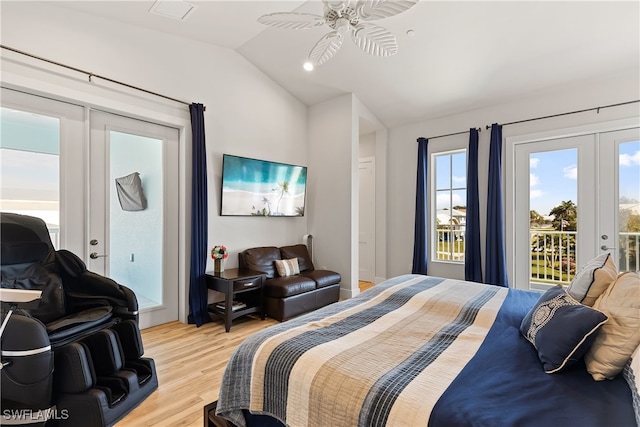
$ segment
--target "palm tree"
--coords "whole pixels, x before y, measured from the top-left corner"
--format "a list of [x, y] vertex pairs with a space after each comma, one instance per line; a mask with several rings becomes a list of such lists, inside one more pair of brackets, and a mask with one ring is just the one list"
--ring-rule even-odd
[[530, 224], [534, 224], [538, 225], [543, 224], [544, 220], [543, 216], [539, 214], [536, 210], [530, 210]]
[[275, 191], [279, 191], [280, 193], [278, 201], [276, 207], [276, 213], [280, 213], [279, 207], [280, 205], [281, 199], [283, 198], [284, 194], [289, 194], [289, 180], [285, 180], [279, 183], [278, 182], [278, 187], [273, 190]]
[[271, 202], [267, 197], [263, 197], [262, 203], [268, 208], [268, 212], [264, 207], [263, 210], [264, 215], [271, 215], [271, 205], [270, 207]]
[[570, 201], [564, 201], [559, 205], [555, 207], [550, 211], [550, 215], [554, 215], [553, 225], [556, 230], [576, 231], [577, 225], [577, 207], [574, 202]]

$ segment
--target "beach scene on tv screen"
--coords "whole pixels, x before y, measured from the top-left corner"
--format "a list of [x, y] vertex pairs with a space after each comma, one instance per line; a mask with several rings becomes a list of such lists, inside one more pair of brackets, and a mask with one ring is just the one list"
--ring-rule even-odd
[[284, 164], [261, 160], [225, 155], [223, 167], [222, 198], [222, 215], [263, 216], [304, 216], [306, 181], [306, 167]]

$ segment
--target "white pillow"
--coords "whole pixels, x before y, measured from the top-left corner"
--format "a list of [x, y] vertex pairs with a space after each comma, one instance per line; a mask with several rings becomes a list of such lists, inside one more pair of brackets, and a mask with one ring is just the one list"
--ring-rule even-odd
[[585, 355], [585, 362], [588, 371], [595, 380], [612, 379], [621, 372], [632, 354], [640, 344], [640, 277], [638, 273], [629, 271], [619, 275], [604, 293], [598, 298], [593, 307], [607, 315], [609, 319], [601, 328], [592, 345]]
[[592, 307], [597, 299], [609, 286], [616, 278], [618, 271], [610, 253], [604, 253], [587, 262], [578, 272], [572, 281], [567, 291], [573, 298], [585, 305]]
[[297, 257], [292, 259], [280, 260], [275, 260], [276, 268], [279, 276], [284, 277], [300, 274], [300, 271]]

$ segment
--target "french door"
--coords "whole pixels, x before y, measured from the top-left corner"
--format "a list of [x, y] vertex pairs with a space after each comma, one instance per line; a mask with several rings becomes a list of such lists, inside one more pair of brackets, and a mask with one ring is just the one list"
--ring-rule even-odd
[[91, 127], [89, 156], [90, 168], [88, 263], [90, 270], [109, 277], [133, 290], [136, 294], [140, 308], [140, 327], [144, 328], [178, 319], [178, 226], [179, 222], [178, 203], [178, 150], [179, 130], [139, 120], [92, 110], [90, 116]]
[[[91, 271], [110, 277], [135, 291], [140, 307], [140, 327], [144, 328], [178, 319], [179, 287], [178, 146], [179, 130], [130, 118], [90, 110], [86, 107], [2, 87], [1, 92], [0, 129], [0, 210], [40, 217], [45, 221], [56, 249], [67, 249], [81, 257]], [[147, 203], [144, 209], [137, 211], [123, 210], [115, 185], [115, 179], [138, 171]], [[86, 142], [86, 131], [90, 127], [90, 141]]]
[[620, 270], [637, 270], [640, 266], [637, 254], [640, 240], [640, 129], [631, 129], [578, 135], [564, 138], [538, 140], [516, 144], [514, 148], [514, 222], [514, 287], [526, 289], [543, 289], [556, 284], [568, 285], [577, 271], [590, 259], [604, 252], [611, 253]]

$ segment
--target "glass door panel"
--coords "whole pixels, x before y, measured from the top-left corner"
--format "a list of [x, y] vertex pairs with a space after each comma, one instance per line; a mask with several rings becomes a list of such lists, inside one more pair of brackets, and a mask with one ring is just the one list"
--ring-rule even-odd
[[640, 270], [640, 258], [637, 253], [640, 246], [640, 140], [619, 143], [618, 169], [619, 173], [619, 195], [618, 199], [619, 235], [619, 252], [618, 265], [620, 271]]
[[[163, 260], [163, 229], [162, 225], [163, 213], [163, 140], [123, 132], [109, 131], [109, 189], [110, 193], [109, 237], [108, 273], [118, 283], [126, 283], [136, 294], [141, 309], [161, 306], [163, 302], [162, 282]], [[115, 180], [126, 177], [133, 173], [138, 173], [141, 178], [146, 206], [143, 210], [133, 211], [124, 210], [131, 208], [125, 202], [121, 203]]]
[[595, 135], [582, 136], [524, 143], [515, 145], [514, 190], [515, 215], [514, 220], [515, 233], [514, 244], [515, 287], [541, 290], [557, 284], [568, 286], [580, 265], [592, 258], [595, 251], [595, 240], [592, 236], [595, 229], [595, 201], [596, 175], [593, 171], [595, 166]]
[[50, 232], [52, 243], [56, 249], [67, 249], [83, 257], [84, 243], [83, 209], [85, 205], [84, 194], [84, 160], [83, 127], [84, 109], [79, 106], [9, 89], [2, 87], [0, 98], [2, 102], [0, 109], [0, 210], [15, 213], [38, 217], [44, 220]]
[[55, 249], [60, 249], [59, 233], [60, 229], [60, 168], [59, 164], [60, 140], [60, 119], [17, 109], [2, 107], [0, 111], [0, 169], [1, 173], [0, 190], [0, 211], [16, 213], [38, 217], [44, 220], [50, 232]]
[[577, 169], [578, 153], [576, 148], [571, 149], [533, 152], [529, 154], [529, 236], [531, 244], [531, 270], [530, 279], [532, 283], [543, 284], [569, 284], [575, 275], [578, 216], [577, 179]]
[[640, 129], [633, 128], [624, 130], [603, 133], [600, 138], [600, 147], [599, 158], [602, 164], [601, 169], [599, 187], [607, 190], [601, 192], [599, 206], [600, 220], [598, 238], [598, 248], [600, 252], [611, 252], [620, 271], [635, 270], [640, 269], [640, 262], [638, 258], [638, 248], [640, 241]]

